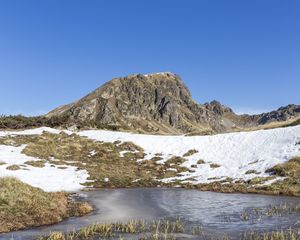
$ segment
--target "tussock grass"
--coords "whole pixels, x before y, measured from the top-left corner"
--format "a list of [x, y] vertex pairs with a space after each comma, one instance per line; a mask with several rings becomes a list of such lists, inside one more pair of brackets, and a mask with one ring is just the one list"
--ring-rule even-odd
[[294, 204], [284, 203], [286, 204], [275, 205], [273, 206], [271, 205], [267, 207], [261, 208], [256, 208], [248, 209], [241, 214], [241, 219], [245, 221], [250, 221], [248, 220], [255, 221], [262, 221], [262, 219], [269, 217], [278, 216], [276, 217], [281, 217], [285, 215], [295, 214], [299, 214], [300, 212], [300, 204]]
[[294, 228], [290, 228], [287, 230], [283, 230], [267, 232], [262, 233], [254, 232], [244, 233], [241, 238], [243, 240], [296, 240], [300, 239], [300, 229]]
[[285, 178], [281, 181], [276, 182], [268, 186], [265, 186], [264, 189], [279, 194], [283, 195], [287, 195], [300, 196], [300, 157], [296, 157], [282, 164], [279, 164], [275, 166], [268, 170], [266, 171], [276, 176], [284, 177]]
[[[186, 159], [179, 157], [173, 157], [161, 165], [156, 162], [162, 159], [159, 155], [150, 160], [144, 160], [145, 154], [142, 148], [131, 142], [114, 142], [116, 143], [94, 141], [90, 139], [74, 134], [70, 135], [64, 133], [54, 134], [45, 132], [41, 135], [29, 136], [11, 136], [0, 138], [0, 144], [12, 144], [15, 146], [26, 144], [26, 146], [22, 153], [40, 159], [36, 161], [27, 161], [24, 166], [28, 165], [36, 167], [44, 167], [47, 162], [53, 165], [59, 166], [58, 168], [63, 169], [69, 166], [76, 166], [79, 170], [83, 169], [87, 170], [90, 176], [88, 180], [93, 180], [86, 183], [86, 187], [108, 187], [112, 188], [117, 187], [151, 187], [163, 184], [157, 181], [161, 179], [170, 177], [174, 177], [179, 173], [188, 170], [180, 166]], [[177, 171], [167, 171], [170, 167], [175, 168]], [[119, 153], [123, 151], [129, 151], [124, 154]]]
[[171, 166], [173, 165], [171, 164], [178, 165], [179, 165], [185, 162], [186, 160], [187, 159], [178, 156], [174, 156], [172, 157], [165, 162], [167, 164]]
[[191, 156], [199, 152], [197, 151], [199, 150], [193, 149], [190, 150], [183, 155], [183, 157], [186, 157]]
[[36, 167], [42, 168], [46, 166], [45, 165], [46, 161], [44, 160], [39, 160], [35, 161], [27, 161], [23, 164], [30, 165]]
[[279, 176], [286, 177], [293, 177], [300, 178], [300, 157], [296, 157], [285, 163], [276, 165], [267, 171], [273, 173]]
[[24, 228], [56, 223], [69, 216], [74, 216], [73, 209], [83, 214], [79, 208], [79, 207], [72, 206], [72, 202], [68, 201], [68, 195], [62, 192], [52, 193], [47, 193], [38, 188], [33, 187], [20, 181], [15, 178], [9, 177], [0, 178], [0, 232], [7, 232]]
[[249, 170], [245, 172], [246, 175], [253, 174], [259, 174], [261, 173], [255, 170]]
[[175, 234], [185, 232], [185, 228], [184, 224], [180, 218], [176, 218], [175, 220], [166, 219], [166, 218], [148, 222], [141, 220], [131, 220], [125, 223], [107, 223], [95, 224], [70, 233], [54, 232], [47, 236], [43, 236], [38, 239], [41, 240], [80, 240], [101, 239], [105, 239], [109, 238], [116, 239], [117, 236], [121, 239], [129, 234], [134, 234], [141, 240], [175, 240], [176, 238]]
[[210, 164], [210, 168], [217, 168], [222, 167], [218, 164], [212, 163]]
[[205, 161], [201, 159], [200, 158], [197, 162], [197, 164], [201, 165], [199, 164], [205, 164]]
[[[181, 239], [179, 234], [186, 234], [192, 236], [192, 240], [197, 236], [201, 239], [217, 239], [228, 240], [231, 238], [226, 235], [221, 234], [218, 236], [210, 236], [201, 225], [189, 227], [186, 227], [184, 222], [179, 218], [174, 220], [165, 218], [147, 222], [143, 220], [131, 220], [125, 223], [107, 223], [95, 224], [69, 233], [57, 232], [53, 232], [46, 236], [42, 236], [37, 240], [82, 240], [105, 239], [128, 239], [151, 240], [172, 240]], [[276, 231], [264, 232], [257, 232], [251, 231], [242, 233], [239, 238], [242, 240], [295, 240], [300, 239], [300, 229], [290, 227], [289, 229]]]
[[[154, 187], [159, 185], [170, 187], [180, 185], [181, 187], [223, 192], [259, 193], [263, 194], [286, 195], [300, 196], [300, 162], [299, 158], [295, 158], [283, 164], [277, 165], [267, 171], [272, 174], [270, 177], [256, 177], [249, 180], [216, 179], [211, 179], [216, 181], [209, 183], [195, 185], [191, 184], [187, 184], [187, 181], [196, 181], [192, 179], [186, 179], [178, 181], [175, 179], [170, 182], [166, 183], [161, 182], [162, 179], [184, 176], [189, 172], [193, 173], [200, 164], [205, 164], [204, 160], [198, 159], [197, 164], [191, 165], [191, 169], [181, 166], [188, 159], [178, 156], [174, 156], [162, 163], [161, 153], [157, 153], [151, 160], [144, 160], [145, 154], [143, 149], [131, 142], [123, 142], [117, 141], [113, 143], [95, 141], [75, 134], [69, 135], [65, 133], [55, 134], [45, 132], [41, 135], [29, 136], [14, 136], [0, 137], [0, 144], [18, 146], [26, 144], [26, 146], [22, 153], [42, 160], [30, 161], [19, 167], [25, 167], [29, 165], [37, 167], [43, 167], [46, 162], [63, 169], [69, 166], [75, 166], [79, 170], [86, 169], [90, 176], [87, 183], [84, 184], [88, 187], [110, 188], [123, 187]], [[284, 177], [283, 181], [278, 181], [270, 185], [264, 183], [277, 177]], [[222, 167], [217, 163], [209, 163], [212, 169]], [[254, 170], [249, 170], [244, 174], [259, 174]], [[258, 162], [258, 160], [248, 164], [251, 165]], [[121, 154], [124, 150], [127, 153]]]
[[[247, 181], [242, 180], [233, 182], [232, 179], [229, 181], [220, 181], [204, 184], [200, 184], [195, 187], [202, 190], [209, 190], [213, 191], [231, 193], [235, 192], [246, 193], [257, 193], [262, 194], [281, 195], [300, 196], [300, 157], [296, 157], [286, 162], [277, 165], [266, 171], [272, 175], [268, 177], [256, 177], [251, 179]], [[285, 178], [268, 185], [263, 184], [267, 181], [273, 179], [277, 177], [283, 177]]]
[[7, 166], [6, 169], [9, 170], [14, 171], [19, 170], [22, 168], [18, 165], [9, 165], [11, 166]]
[[16, 179], [7, 177], [8, 178], [0, 178], [0, 232], [6, 232], [23, 228], [30, 226], [39, 226], [39, 225], [55, 223], [60, 221], [67, 216], [67, 207], [68, 203], [66, 194], [62, 193], [47, 193], [37, 188], [35, 188], [23, 183]]

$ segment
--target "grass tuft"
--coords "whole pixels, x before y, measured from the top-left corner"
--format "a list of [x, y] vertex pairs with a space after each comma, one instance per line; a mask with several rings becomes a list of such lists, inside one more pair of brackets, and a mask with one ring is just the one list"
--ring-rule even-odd
[[212, 163], [211, 162], [210, 167], [214, 169], [215, 168], [217, 168], [222, 167], [218, 164]]
[[190, 150], [183, 155], [183, 157], [186, 157], [191, 156], [199, 152], [197, 151], [199, 150], [193, 149]]
[[[76, 207], [72, 206], [73, 202], [68, 201], [68, 195], [62, 192], [52, 193], [48, 193], [38, 188], [33, 187], [20, 181], [15, 178], [10, 177], [0, 178], [0, 233], [7, 232], [20, 229], [48, 224], [53, 224], [58, 222], [69, 216], [76, 215], [69, 209], [76, 209]], [[80, 213], [81, 209], [78, 204], [79, 210]], [[83, 209], [87, 207], [84, 205]], [[86, 214], [86, 211], [82, 212]]]
[[5, 168], [8, 170], [15, 171], [17, 170], [20, 170], [22, 168], [18, 165], [11, 165]]

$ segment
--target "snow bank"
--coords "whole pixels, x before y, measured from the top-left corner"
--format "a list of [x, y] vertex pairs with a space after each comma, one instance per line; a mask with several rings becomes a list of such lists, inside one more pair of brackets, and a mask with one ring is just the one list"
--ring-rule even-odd
[[51, 133], [57, 134], [61, 132], [60, 130], [55, 129], [47, 127], [39, 127], [41, 128], [30, 129], [19, 131], [1, 131], [0, 133], [0, 137], [2, 137], [14, 135], [40, 135], [45, 131]]
[[[75, 191], [84, 187], [80, 184], [85, 182], [89, 175], [86, 170], [81, 170], [77, 172], [76, 167], [65, 166], [67, 169], [59, 169], [58, 166], [52, 166], [48, 163], [44, 164], [46, 166], [41, 168], [23, 164], [27, 161], [35, 161], [40, 160], [21, 153], [25, 146], [25, 145], [18, 147], [0, 145], [0, 177], [8, 176], [12, 176], [16, 177], [22, 181], [33, 186], [38, 187], [46, 191]], [[12, 165], [21, 165], [21, 169], [13, 171], [5, 168]]]
[[[191, 177], [194, 179], [193, 183], [204, 183], [229, 177], [235, 179], [250, 179], [259, 176], [268, 176], [264, 171], [278, 163], [282, 163], [296, 156], [300, 156], [300, 125], [295, 127], [281, 128], [269, 130], [265, 130], [214, 135], [215, 136], [194, 136], [190, 137], [180, 136], [162, 136], [135, 134], [121, 132], [98, 130], [93, 130], [78, 132], [78, 135], [87, 137], [94, 140], [107, 142], [122, 141], [130, 141], [142, 147], [145, 151], [146, 155], [145, 160], [150, 159], [158, 153], [162, 154], [162, 158], [161, 163], [173, 156], [182, 156], [189, 150], [194, 149], [198, 151], [197, 153], [185, 158], [187, 160], [181, 165], [194, 170], [191, 172], [186, 172], [183, 176], [174, 178], [183, 180]], [[70, 191], [75, 191], [84, 187], [80, 184], [86, 182], [89, 175], [86, 170], [82, 170], [78, 171], [76, 167], [66, 166], [66, 169], [61, 169], [48, 163], [42, 168], [35, 167], [25, 164], [26, 161], [35, 161], [39, 159], [27, 156], [21, 153], [25, 146], [17, 147], [0, 145], [0, 176], [14, 176], [27, 183], [34, 186], [39, 187], [47, 191], [57, 191], [61, 190]], [[15, 135], [31, 135], [40, 134], [44, 131], [55, 133], [62, 132], [59, 130], [43, 127], [29, 130], [13, 132], [0, 132], [0, 136]], [[12, 164], [21, 165], [22, 169], [14, 171], [5, 169]], [[213, 163], [221, 166], [217, 168], [213, 168], [209, 165]], [[204, 160], [205, 164], [197, 164], [199, 159]], [[253, 172], [254, 169], [257, 173], [246, 174], [247, 170]], [[166, 182], [174, 179], [165, 179]], [[121, 156], [126, 152], [120, 152]], [[70, 134], [70, 131], [63, 131]], [[95, 153], [92, 150], [91, 155]]]
[[[193, 136], [189, 137], [183, 136], [163, 136], [135, 134], [111, 131], [95, 130], [91, 130], [79, 132], [78, 134], [96, 140], [108, 142], [121, 141], [131, 141], [142, 147], [147, 155], [145, 159], [150, 159], [157, 153], [161, 153], [163, 158], [162, 162], [168, 160], [172, 155], [181, 156], [189, 150], [195, 149], [199, 152], [186, 158], [187, 160], [183, 165], [196, 171], [192, 173], [187, 173], [182, 177], [178, 177], [178, 179], [185, 179], [189, 177], [193, 177], [196, 183], [203, 183], [212, 181], [211, 178], [217, 178], [222, 179], [228, 177], [236, 179], [249, 179], [258, 176], [268, 176], [264, 171], [277, 164], [284, 162], [296, 156], [300, 156], [300, 125], [295, 127], [281, 128], [248, 132], [241, 132], [208, 136]], [[191, 168], [191, 165], [195, 165], [199, 159], [205, 160], [205, 164], [198, 164], [196, 168]], [[221, 166], [218, 168], [210, 168], [211, 162]], [[249, 170], [255, 170], [257, 174], [244, 174]], [[172, 179], [165, 179], [168, 181]]]

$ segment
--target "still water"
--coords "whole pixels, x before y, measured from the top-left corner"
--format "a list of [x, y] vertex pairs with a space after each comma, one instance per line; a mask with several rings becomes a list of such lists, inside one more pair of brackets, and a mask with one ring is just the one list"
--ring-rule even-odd
[[[150, 220], [167, 217], [172, 218], [179, 217], [185, 222], [187, 227], [196, 226], [201, 226], [211, 236], [218, 236], [226, 234], [233, 239], [238, 239], [242, 232], [253, 230], [257, 231], [276, 230], [295, 225], [300, 219], [300, 213], [284, 214], [281, 216], [262, 217], [246, 220], [241, 216], [250, 209], [257, 208], [267, 208], [274, 205], [287, 204], [295, 205], [300, 203], [300, 198], [293, 197], [273, 196], [246, 194], [229, 194], [209, 192], [204, 192], [196, 190], [178, 189], [140, 188], [142, 189], [124, 189], [102, 190], [90, 192], [80, 192], [79, 195], [84, 201], [88, 201], [94, 206], [95, 210], [91, 215], [78, 218], [70, 218], [62, 222], [55, 225], [24, 230], [0, 235], [0, 239], [8, 239], [23, 240], [32, 239], [40, 235], [45, 235], [52, 231], [70, 231], [96, 223], [123, 221], [134, 219]], [[194, 236], [184, 236], [183, 239], [201, 239]]]

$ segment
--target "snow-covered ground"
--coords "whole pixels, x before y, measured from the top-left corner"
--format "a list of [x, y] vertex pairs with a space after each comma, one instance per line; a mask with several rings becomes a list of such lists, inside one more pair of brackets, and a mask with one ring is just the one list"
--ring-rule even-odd
[[10, 135], [39, 135], [43, 133], [45, 131], [51, 133], [57, 134], [61, 132], [62, 131], [53, 128], [45, 127], [41, 127], [39, 128], [31, 129], [20, 131], [0, 131], [0, 137], [4, 137]]
[[[258, 176], [268, 176], [264, 171], [278, 163], [282, 163], [296, 156], [300, 156], [300, 125], [295, 127], [281, 128], [269, 130], [265, 130], [214, 135], [215, 136], [194, 136], [190, 137], [180, 136], [165, 136], [145, 135], [111, 131], [97, 130], [93, 130], [77, 132], [78, 135], [83, 136], [99, 141], [109, 142], [120, 141], [130, 141], [142, 147], [146, 154], [145, 160], [150, 159], [158, 153], [162, 154], [162, 158], [161, 163], [173, 156], [182, 156], [189, 150], [194, 149], [199, 152], [185, 158], [184, 166], [194, 170], [194, 172], [187, 172], [183, 177], [177, 177], [177, 179], [184, 179], [192, 177], [195, 179], [195, 183], [204, 183], [212, 181], [211, 177], [220, 179], [228, 177], [236, 179], [249, 179]], [[60, 190], [73, 191], [83, 188], [81, 184], [85, 182], [89, 175], [85, 170], [76, 170], [76, 167], [69, 166], [65, 169], [60, 169], [56, 166], [51, 166], [47, 162], [44, 168], [35, 167], [28, 165], [24, 166], [21, 170], [13, 171], [6, 169], [9, 166], [14, 164], [21, 165], [28, 161], [37, 161], [38, 159], [27, 156], [21, 153], [24, 146], [17, 147], [0, 145], [0, 176], [14, 176], [25, 182], [34, 186], [39, 187], [47, 191], [56, 191]], [[0, 132], [0, 136], [15, 135], [29, 135], [40, 134], [44, 131], [55, 133], [59, 133], [59, 130], [48, 128], [39, 128], [35, 129], [15, 132]], [[244, 174], [250, 170], [254, 170], [260, 174]], [[211, 168], [210, 163], [221, 165], [217, 168]], [[204, 160], [205, 164], [196, 164], [199, 159]], [[175, 179], [166, 179], [163, 181], [169, 181]], [[70, 131], [64, 131], [70, 133]]]
[[[191, 177], [195, 178], [197, 183], [204, 183], [212, 181], [211, 178], [220, 178], [249, 179], [258, 176], [269, 176], [264, 171], [277, 164], [284, 162], [296, 156], [300, 156], [300, 125], [295, 127], [281, 128], [248, 132], [241, 132], [215, 135], [211, 136], [193, 136], [189, 137], [183, 136], [164, 136], [135, 134], [111, 131], [93, 130], [79, 132], [78, 134], [96, 140], [108, 142], [121, 141], [131, 141], [142, 147], [147, 155], [145, 159], [150, 159], [157, 153], [161, 153], [163, 158], [162, 162], [167, 160], [172, 156], [183, 156], [188, 150], [195, 149], [199, 152], [189, 157], [183, 165], [196, 171], [192, 173], [186, 173], [185, 175], [176, 179], [185, 179]], [[249, 170], [255, 170], [261, 174], [244, 174]], [[210, 168], [211, 163], [220, 165], [220, 168]], [[196, 164], [199, 159], [205, 160], [205, 164]], [[197, 168], [191, 168], [191, 165], [197, 165]], [[165, 179], [168, 181], [173, 179]]]
[[[36, 158], [30, 157], [20, 152], [27, 146], [25, 145], [19, 147], [0, 145], [0, 177], [9, 176], [17, 177], [20, 180], [33, 186], [41, 188], [46, 191], [75, 191], [84, 187], [80, 184], [85, 182], [89, 175], [86, 170], [77, 170], [77, 167], [69, 166], [63, 166], [66, 169], [60, 169], [63, 165], [56, 166], [46, 163], [44, 168], [30, 166], [25, 164], [26, 161], [36, 161], [41, 160]], [[38, 128], [29, 130], [14, 132], [0, 132], [0, 136], [15, 135], [33, 135], [42, 134], [43, 131], [47, 131], [53, 133], [59, 133], [60, 131], [55, 129], [47, 128]], [[12, 171], [7, 169], [7, 167], [13, 165], [17, 165], [21, 166], [21, 169]]]

